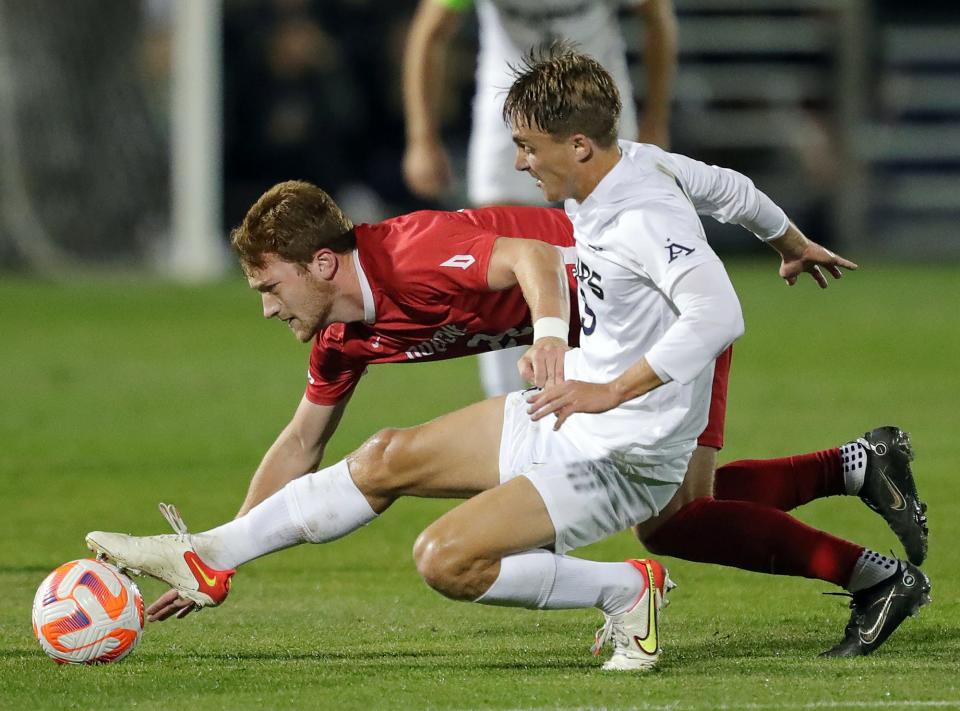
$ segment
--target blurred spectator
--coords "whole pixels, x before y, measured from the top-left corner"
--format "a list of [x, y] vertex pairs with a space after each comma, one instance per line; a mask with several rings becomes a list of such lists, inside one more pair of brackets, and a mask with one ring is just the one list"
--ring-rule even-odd
[[357, 90], [360, 78], [354, 76], [337, 39], [321, 22], [318, 4], [303, 0], [274, 0], [266, 3], [232, 2], [225, 6], [224, 56], [225, 60], [224, 85], [225, 175], [227, 182], [225, 194], [227, 224], [235, 224], [253, 200], [269, 185], [290, 178], [308, 179], [335, 193], [338, 187], [354, 178], [354, 163], [349, 153], [363, 135], [366, 112]]
[[310, 180], [333, 194], [358, 221], [373, 221], [408, 208], [411, 200], [400, 175], [403, 122], [400, 105], [400, 56], [413, 1], [382, 3], [366, 0], [228, 0], [224, 6], [225, 166], [225, 224], [237, 224], [252, 201], [274, 182], [294, 178]]

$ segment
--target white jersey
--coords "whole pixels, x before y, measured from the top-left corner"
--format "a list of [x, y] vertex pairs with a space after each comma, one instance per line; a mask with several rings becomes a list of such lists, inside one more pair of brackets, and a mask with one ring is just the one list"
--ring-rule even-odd
[[[652, 351], [678, 319], [680, 311], [671, 296], [679, 279], [694, 267], [719, 260], [707, 241], [690, 193], [692, 184], [701, 203], [734, 222], [776, 223], [783, 211], [755, 209], [761, 195], [749, 180], [732, 171], [725, 172], [648, 145], [621, 141], [622, 158], [581, 204], [569, 199], [564, 206], [574, 226], [582, 331], [580, 347], [567, 353], [565, 377], [590, 382], [610, 382]], [[691, 450], [706, 425], [714, 359], [730, 342], [721, 342], [701, 349], [695, 342], [676, 371], [685, 375], [603, 414], [575, 414], [562, 426], [588, 456], [599, 457], [614, 452], [669, 455]]]

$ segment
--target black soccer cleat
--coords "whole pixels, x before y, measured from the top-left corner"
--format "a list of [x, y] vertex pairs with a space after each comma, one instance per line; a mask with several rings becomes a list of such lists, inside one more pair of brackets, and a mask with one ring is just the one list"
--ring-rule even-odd
[[886, 426], [874, 429], [855, 441], [866, 449], [866, 470], [859, 496], [869, 507], [881, 515], [904, 546], [908, 560], [915, 565], [921, 565], [926, 557], [928, 548], [927, 507], [919, 498], [910, 465], [913, 455], [909, 434], [894, 426]]
[[845, 629], [844, 637], [837, 645], [819, 655], [825, 657], [847, 657], [868, 655], [878, 648], [897, 628], [907, 617], [915, 615], [922, 606], [930, 603], [931, 581], [920, 569], [906, 561], [899, 561], [897, 572], [887, 579], [871, 587], [852, 594], [850, 619]]

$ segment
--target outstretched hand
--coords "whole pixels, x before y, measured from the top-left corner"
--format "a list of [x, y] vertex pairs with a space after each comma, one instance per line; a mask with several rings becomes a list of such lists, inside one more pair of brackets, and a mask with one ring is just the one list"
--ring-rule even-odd
[[162, 621], [174, 615], [179, 619], [184, 618], [197, 608], [194, 602], [181, 597], [176, 589], [171, 589], [166, 592], [146, 609], [147, 619], [152, 622], [157, 621]]
[[804, 272], [809, 273], [821, 288], [827, 288], [829, 283], [821, 268], [826, 270], [835, 280], [843, 277], [842, 269], [853, 270], [858, 268], [857, 264], [838, 255], [806, 237], [792, 223], [786, 233], [781, 237], [769, 242], [781, 255], [781, 265], [778, 274], [792, 287]]

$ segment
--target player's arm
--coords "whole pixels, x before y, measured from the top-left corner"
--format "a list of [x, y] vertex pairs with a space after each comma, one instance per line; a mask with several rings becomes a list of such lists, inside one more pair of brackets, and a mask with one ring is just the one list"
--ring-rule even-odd
[[349, 394], [334, 405], [318, 405], [303, 397], [292, 419], [268, 450], [252, 478], [245, 500], [236, 517], [245, 515], [250, 509], [280, 489], [292, 480], [316, 469], [322, 459], [325, 447], [337, 428], [349, 400]]
[[403, 81], [403, 97], [406, 126], [406, 147], [403, 159], [403, 170], [405, 181], [412, 192], [423, 198], [437, 198], [450, 182], [449, 160], [441, 142], [438, 115], [438, 98], [443, 91], [446, 54], [450, 40], [459, 25], [461, 12], [448, 0], [421, 0], [410, 27], [404, 52]]
[[643, 20], [645, 29], [644, 62], [646, 85], [643, 115], [637, 132], [640, 142], [655, 144], [665, 149], [669, 148], [670, 138], [669, 127], [673, 86], [677, 63], [677, 23], [672, 0], [648, 0], [636, 8]]
[[807, 238], [777, 205], [748, 178], [735, 170], [708, 165], [678, 154], [670, 154], [670, 169], [677, 174], [699, 214], [706, 214], [720, 221], [741, 225], [777, 251], [781, 257], [780, 276], [791, 286], [800, 274], [807, 271], [823, 289], [829, 284], [819, 267], [825, 268], [835, 279], [842, 278], [841, 268], [855, 270], [859, 265], [838, 255]]
[[[303, 397], [292, 419], [269, 449], [255, 473], [250, 484], [246, 499], [236, 517], [244, 516], [251, 508], [279, 490], [290, 481], [316, 469], [322, 458], [324, 448], [338, 425], [350, 396], [349, 393], [335, 405], [317, 405]], [[164, 620], [172, 616], [183, 619], [197, 608], [194, 602], [181, 597], [176, 588], [167, 591], [148, 607], [146, 611], [151, 621]]]
[[679, 312], [679, 318], [647, 353], [617, 378], [607, 383], [592, 383], [570, 380], [546, 390], [529, 400], [531, 417], [535, 420], [556, 413], [555, 430], [574, 412], [597, 413], [612, 409], [629, 400], [641, 396], [670, 381], [688, 384], [745, 330], [740, 303], [720, 260], [713, 260], [696, 265], [675, 281], [669, 295]]
[[488, 266], [487, 282], [490, 289], [495, 291], [504, 290], [519, 285], [529, 308], [534, 329], [534, 343], [521, 358], [518, 365], [522, 377], [541, 388], [563, 380], [563, 361], [566, 350], [570, 319], [569, 284], [562, 256], [557, 248], [540, 240], [499, 237], [495, 241]]

